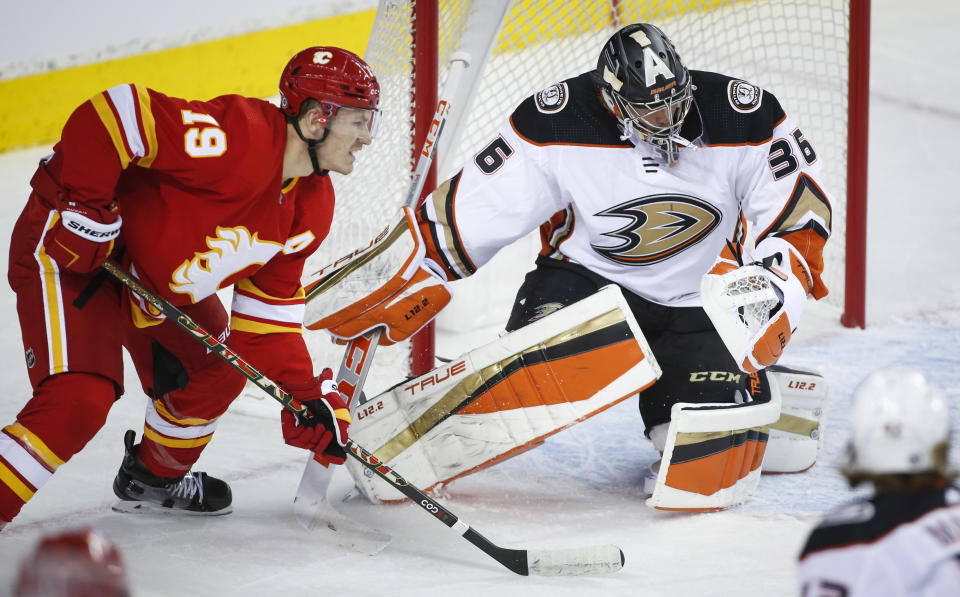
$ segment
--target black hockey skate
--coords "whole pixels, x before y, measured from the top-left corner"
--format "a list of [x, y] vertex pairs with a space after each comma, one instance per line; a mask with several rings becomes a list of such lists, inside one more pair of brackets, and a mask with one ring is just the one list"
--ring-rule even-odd
[[134, 444], [136, 433], [129, 429], [124, 435], [125, 455], [113, 485], [114, 494], [122, 500], [113, 506], [113, 510], [120, 512], [155, 512], [197, 515], [222, 515], [232, 512], [232, 494], [228, 484], [203, 472], [191, 472], [181, 477], [159, 477], [150, 472], [137, 457], [139, 445]]

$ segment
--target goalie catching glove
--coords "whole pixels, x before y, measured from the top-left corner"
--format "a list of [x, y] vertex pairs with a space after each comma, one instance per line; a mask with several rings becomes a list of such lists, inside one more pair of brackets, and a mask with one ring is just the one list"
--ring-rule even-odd
[[813, 287], [809, 266], [801, 255], [789, 242], [777, 237], [769, 237], [757, 244], [755, 252], [756, 262], [743, 264], [740, 246], [728, 243], [710, 271], [701, 279], [701, 296], [703, 307], [733, 357], [742, 371], [752, 373], [771, 365], [778, 360], [796, 328], [807, 298]]
[[327, 368], [316, 378], [304, 384], [292, 384], [285, 386], [286, 391], [293, 395], [295, 400], [307, 408], [313, 417], [306, 420], [286, 408], [282, 410], [281, 417], [282, 432], [285, 442], [289, 445], [309, 450], [323, 457], [328, 462], [334, 464], [343, 464], [346, 457], [344, 447], [349, 438], [347, 428], [351, 421], [350, 415], [333, 379], [332, 369]]

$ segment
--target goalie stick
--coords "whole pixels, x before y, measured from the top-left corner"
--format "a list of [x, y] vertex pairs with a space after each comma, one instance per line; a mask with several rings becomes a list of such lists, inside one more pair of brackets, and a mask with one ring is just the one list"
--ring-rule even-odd
[[[335, 470], [311, 454], [308, 458], [294, 500], [294, 515], [298, 522], [308, 530], [330, 530], [334, 535], [335, 541], [340, 545], [368, 555], [374, 555], [386, 547], [391, 540], [390, 535], [368, 527], [338, 512], [325, 498]], [[349, 408], [360, 395], [372, 362], [381, 332], [376, 330], [349, 342], [336, 377], [338, 390], [344, 398]]]
[[[613, 572], [622, 568], [624, 561], [623, 551], [613, 545], [554, 550], [532, 550], [503, 548], [493, 543], [416, 487], [409, 484], [396, 472], [354, 441], [347, 439], [346, 453], [360, 462], [368, 469], [390, 483], [426, 511], [513, 572], [522, 575], [575, 575]], [[173, 305], [147, 289], [136, 279], [109, 259], [101, 266], [128, 288], [153, 306], [173, 322], [242, 374], [289, 410], [306, 419], [313, 419], [313, 414], [278, 385]]]
[[[427, 179], [427, 175], [436, 153], [438, 141], [451, 108], [451, 100], [459, 86], [463, 73], [470, 66], [471, 58], [467, 52], [458, 51], [451, 55], [447, 81], [437, 105], [430, 127], [424, 140], [404, 203], [406, 207], [415, 208]], [[334, 528], [331, 518], [340, 516], [327, 501], [326, 496], [334, 472], [312, 454], [307, 461], [294, 500], [294, 513], [299, 523], [307, 529]], [[361, 390], [371, 365], [381, 334], [378, 329], [350, 341], [343, 356], [337, 376], [338, 387], [350, 409], [364, 401]], [[315, 295], [308, 290], [306, 300], [311, 300]], [[349, 527], [341, 521], [340, 527]]]

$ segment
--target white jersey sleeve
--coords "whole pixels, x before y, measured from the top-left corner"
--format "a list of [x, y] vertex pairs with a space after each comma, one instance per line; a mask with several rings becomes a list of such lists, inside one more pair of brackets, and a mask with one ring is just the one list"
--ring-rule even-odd
[[441, 255], [446, 270], [456, 278], [468, 276], [491, 259], [497, 251], [535, 229], [565, 207], [560, 200], [562, 195], [557, 182], [543, 166], [541, 159], [529, 142], [519, 136], [509, 121], [501, 127], [498, 135], [481, 149], [454, 177], [440, 185], [422, 207], [427, 220], [441, 224], [431, 228], [432, 241]]
[[830, 235], [832, 224], [832, 209], [828, 193], [823, 187], [820, 176], [821, 160], [812, 144], [797, 125], [786, 115], [775, 126], [770, 140], [765, 143], [766, 151], [746, 153], [741, 168], [742, 175], [738, 179], [738, 193], [742, 198], [743, 215], [749, 223], [757, 243], [770, 236], [780, 237], [792, 243], [808, 262], [813, 279], [813, 297], [820, 298], [826, 294], [826, 289], [819, 277], [823, 270], [822, 249]]

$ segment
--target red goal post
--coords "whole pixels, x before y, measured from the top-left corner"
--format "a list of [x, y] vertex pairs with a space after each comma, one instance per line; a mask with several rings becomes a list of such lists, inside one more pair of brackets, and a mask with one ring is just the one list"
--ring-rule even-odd
[[[825, 253], [828, 300], [846, 327], [865, 327], [866, 172], [869, 77], [870, 0], [501, 0], [472, 0], [381, 0], [365, 56], [382, 83], [384, 120], [378, 138], [360, 153], [355, 173], [334, 180], [338, 201], [331, 234], [312, 261], [328, 263], [374, 236], [403, 201], [417, 151], [429, 127], [451, 52], [464, 48], [472, 55], [475, 77], [462, 84], [439, 145], [434, 177], [427, 180], [425, 193], [451, 174], [493, 135], [512, 110], [524, 98], [554, 82], [593, 68], [602, 44], [613, 31], [629, 22], [648, 21], [657, 24], [672, 38], [688, 67], [741, 77], [772, 91], [824, 157], [823, 177], [834, 198], [832, 236]], [[438, 319], [438, 326], [496, 326], [506, 321], [513, 295], [533, 262], [537, 243], [533, 237], [509, 247], [471, 278], [455, 283], [453, 302]], [[422, 374], [434, 366], [432, 329], [414, 339], [412, 347], [392, 347], [377, 354], [384, 382], [395, 383], [406, 373]], [[318, 347], [324, 340], [308, 340], [315, 359], [332, 362]]]

